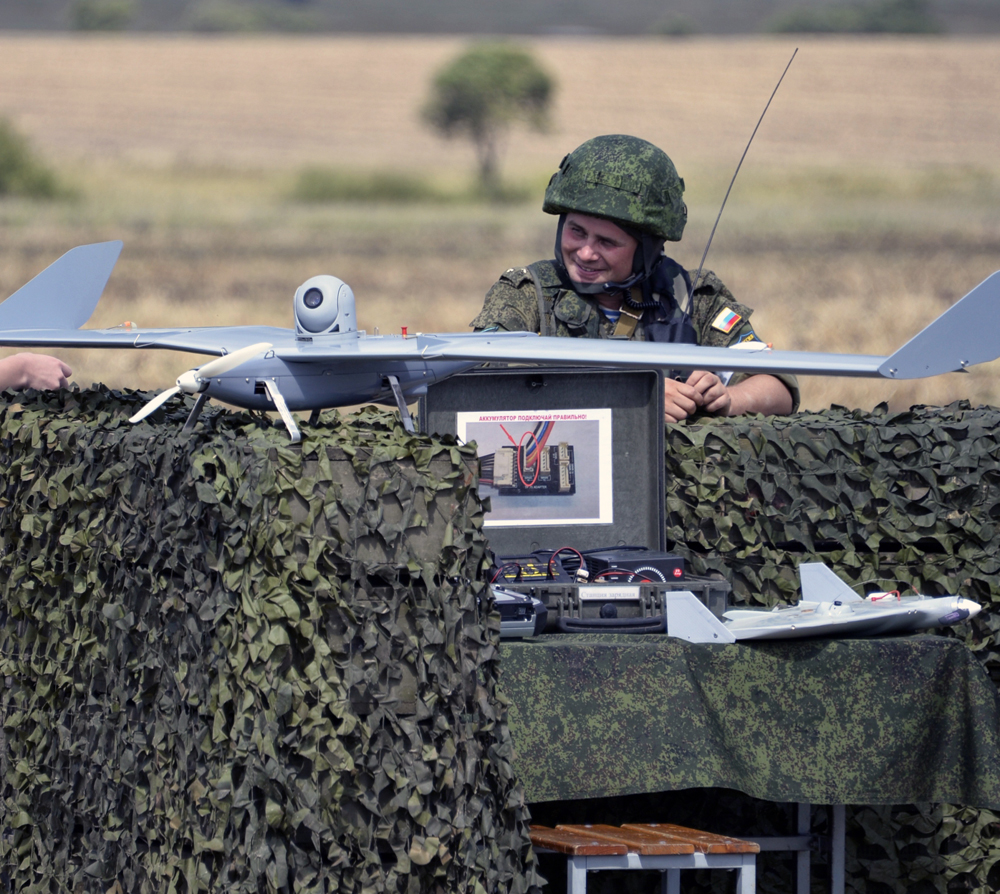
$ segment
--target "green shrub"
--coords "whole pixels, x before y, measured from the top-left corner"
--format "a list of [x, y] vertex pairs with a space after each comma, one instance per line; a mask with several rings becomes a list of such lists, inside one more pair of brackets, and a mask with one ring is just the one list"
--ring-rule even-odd
[[312, 203], [356, 202], [407, 203], [423, 202], [446, 203], [468, 203], [485, 202], [515, 204], [536, 200], [541, 190], [536, 183], [491, 182], [485, 184], [477, 180], [466, 185], [456, 184], [452, 187], [437, 184], [420, 175], [387, 171], [362, 172], [322, 167], [307, 167], [300, 171], [288, 195], [293, 201]]
[[311, 202], [362, 201], [397, 202], [409, 202], [447, 199], [445, 194], [417, 175], [393, 172], [356, 172], [320, 167], [309, 167], [301, 171], [292, 190], [292, 198], [297, 201]]
[[0, 118], [0, 195], [19, 195], [37, 198], [52, 198], [58, 195], [61, 191], [54, 174], [39, 160], [27, 140], [6, 120]]
[[318, 29], [319, 23], [311, 12], [270, 7], [260, 4], [240, 4], [226, 0], [210, 0], [195, 11], [189, 21], [192, 30], [211, 33], [279, 31], [284, 32], [310, 32]]
[[538, 201], [538, 196], [544, 191], [536, 186], [523, 183], [513, 183], [506, 179], [500, 182], [484, 183], [478, 180], [467, 194], [468, 199], [475, 201], [485, 201], [496, 204], [517, 204]]
[[133, 19], [135, 8], [131, 0], [77, 0], [70, 8], [71, 25], [74, 30], [85, 31], [118, 31], [125, 30]]
[[682, 14], [667, 16], [651, 27], [650, 33], [666, 37], [687, 37], [698, 33], [702, 30], [695, 21], [689, 17]]
[[803, 7], [793, 9], [774, 18], [765, 26], [765, 30], [776, 33], [942, 33], [943, 27], [930, 13], [928, 0], [875, 0], [875, 2], [854, 4], [842, 3], [821, 8]]
[[258, 10], [245, 6], [222, 2], [215, 3], [209, 2], [198, 8], [191, 18], [192, 30], [211, 33], [224, 32], [250, 32], [262, 30], [263, 26]]

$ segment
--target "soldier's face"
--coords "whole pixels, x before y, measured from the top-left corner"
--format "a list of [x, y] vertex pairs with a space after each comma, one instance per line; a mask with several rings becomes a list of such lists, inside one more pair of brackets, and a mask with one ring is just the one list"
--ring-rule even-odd
[[615, 223], [599, 218], [574, 212], [567, 214], [562, 233], [561, 246], [563, 261], [572, 280], [587, 284], [599, 284], [626, 280], [631, 275], [633, 258], [638, 242]]

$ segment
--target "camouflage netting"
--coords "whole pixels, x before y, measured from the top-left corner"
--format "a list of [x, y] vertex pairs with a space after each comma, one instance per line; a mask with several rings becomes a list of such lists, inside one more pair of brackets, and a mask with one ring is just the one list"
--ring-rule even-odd
[[[20, 397], [21, 405], [0, 404], [0, 648], [2, 743], [0, 749], [0, 888], [18, 892], [525, 891], [539, 881], [527, 845], [524, 797], [513, 775], [504, 703], [497, 693], [497, 618], [484, 613], [473, 579], [485, 547], [469, 452], [446, 441], [404, 435], [392, 414], [367, 413], [346, 422], [328, 413], [300, 449], [260, 417], [214, 410], [190, 440], [179, 436], [182, 411], [165, 424], [127, 425], [143, 396], [96, 391]], [[1000, 670], [996, 521], [1000, 512], [1000, 411], [959, 405], [899, 414], [833, 411], [776, 419], [716, 420], [667, 428], [667, 536], [697, 572], [724, 571], [741, 599], [769, 604], [796, 596], [795, 566], [804, 559], [826, 559], [853, 583], [963, 592], [985, 605], [983, 616], [957, 630], [997, 680]], [[1000, 817], [989, 811], [943, 805], [849, 807], [848, 887], [873, 894], [984, 891], [1000, 888]], [[771, 828], [770, 806], [721, 792], [726, 815]], [[788, 875], [761, 874], [761, 891], [788, 890]], [[700, 886], [720, 885], [725, 873], [698, 878]]]
[[[667, 537], [673, 550], [686, 556], [694, 573], [723, 572], [732, 582], [736, 601], [768, 605], [797, 599], [797, 565], [803, 561], [827, 561], [860, 592], [914, 587], [927, 594], [960, 593], [981, 603], [982, 614], [945, 635], [958, 635], [977, 654], [996, 683], [1000, 678], [1000, 449], [1000, 409], [957, 403], [945, 408], [915, 407], [906, 412], [890, 413], [882, 406], [871, 413], [834, 408], [826, 412], [774, 418], [749, 417], [667, 427]], [[1000, 889], [1000, 816], [990, 811], [944, 805], [857, 807], [848, 810], [848, 889], [874, 894], [975, 891], [984, 892]]]
[[483, 554], [482, 509], [473, 486], [473, 452], [439, 440], [405, 435], [392, 413], [367, 412], [346, 422], [328, 413], [297, 448], [264, 417], [210, 410], [191, 439], [179, 435], [183, 411], [158, 424], [127, 424], [144, 396], [94, 390], [0, 402], [0, 679], [0, 711], [6, 743], [0, 750], [0, 888], [18, 892], [456, 892], [523, 892], [537, 882], [527, 838], [527, 812], [511, 767], [511, 743], [497, 689], [498, 619], [480, 601], [484, 587], [473, 583]]

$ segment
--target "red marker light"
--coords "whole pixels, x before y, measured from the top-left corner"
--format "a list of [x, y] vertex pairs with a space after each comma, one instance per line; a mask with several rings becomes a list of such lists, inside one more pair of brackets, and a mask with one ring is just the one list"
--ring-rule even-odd
[[407, 337], [407, 331], [408, 327], [407, 326], [403, 326], [402, 328], [401, 326], [402, 337], [405, 338]]

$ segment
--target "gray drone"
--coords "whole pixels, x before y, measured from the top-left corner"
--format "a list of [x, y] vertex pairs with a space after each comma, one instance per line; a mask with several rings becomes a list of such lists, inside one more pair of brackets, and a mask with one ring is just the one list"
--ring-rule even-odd
[[[694, 345], [544, 337], [522, 332], [418, 333], [411, 335], [370, 335], [356, 327], [354, 294], [347, 284], [327, 274], [305, 280], [294, 295], [295, 329], [262, 326], [144, 329], [127, 324], [111, 329], [81, 329], [95, 309], [123, 246], [120, 240], [75, 247], [0, 304], [0, 346], [165, 349], [213, 355], [217, 358], [181, 374], [175, 385], [153, 398], [129, 421], [140, 422], [177, 393], [198, 395], [184, 428], [190, 430], [209, 396], [242, 408], [279, 412], [294, 442], [302, 438], [291, 411], [311, 411], [372, 401], [397, 405], [405, 424], [412, 430], [407, 404], [426, 392], [428, 385], [488, 362], [675, 370], [720, 369], [750, 373], [783, 373], [909, 379], [962, 370], [1000, 357], [1000, 332], [983, 322], [994, 318], [1000, 303], [1000, 272], [994, 273], [889, 357], [772, 350], [761, 343], [749, 343], [750, 349], [713, 348]], [[53, 319], [63, 322], [62, 328], [51, 328]]]

